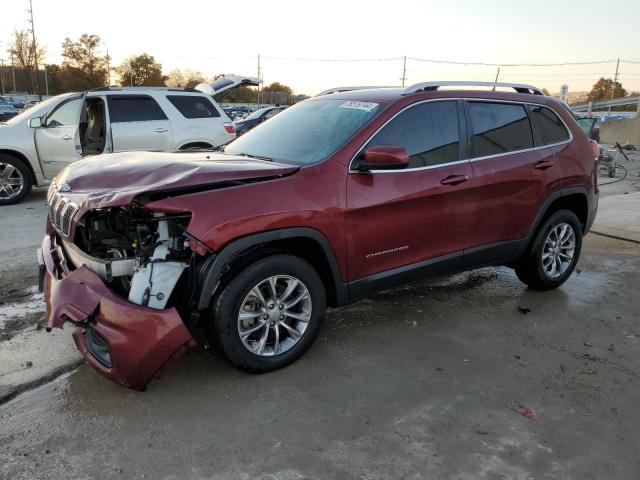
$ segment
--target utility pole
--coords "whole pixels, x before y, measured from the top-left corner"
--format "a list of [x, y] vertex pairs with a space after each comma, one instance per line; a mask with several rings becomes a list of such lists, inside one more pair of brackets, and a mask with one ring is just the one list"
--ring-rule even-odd
[[15, 70], [14, 57], [12, 53], [11, 58], [12, 70], [13, 88], [13, 92], [15, 93], [17, 92], [16, 85], [15, 74]]
[[48, 80], [47, 75], [46, 64], [44, 64], [43, 67], [45, 83], [45, 90], [47, 98], [49, 97], [49, 93]]
[[35, 27], [34, 23], [33, 16], [32, 0], [29, 0], [30, 8], [29, 10], [31, 27], [32, 38], [32, 42], [34, 54], [35, 74], [35, 88], [41, 102], [42, 99], [42, 95], [40, 91], [38, 77], [39, 73], [38, 62], [38, 54], [35, 33]]
[[494, 85], [492, 90], [495, 91], [496, 89], [497, 84], [500, 72], [500, 67], [498, 67], [496, 74], [495, 80], [494, 81]]
[[107, 86], [111, 86], [110, 66], [110, 58], [108, 48], [106, 52], [107, 69], [108, 77], [108, 81]]
[[[612, 86], [611, 95], [611, 99], [613, 99], [614, 98], [617, 81], [619, 73], [619, 68], [620, 58], [617, 59], [616, 69]], [[608, 108], [608, 113], [610, 113], [612, 108], [610, 105]]]
[[403, 87], [405, 86], [406, 76], [406, 62], [407, 58], [405, 55], [403, 58], [403, 65], [401, 81]]
[[3, 96], [5, 93], [4, 74], [4, 59], [0, 59], [0, 78], [1, 90]]
[[616, 85], [618, 79], [619, 73], [619, 66], [620, 60], [618, 57], [617, 61], [615, 74], [612, 88], [611, 95], [611, 99], [613, 99], [614, 98]]
[[[259, 82], [258, 89], [258, 108], [259, 110], [261, 104], [262, 88], [262, 84], [263, 83]], [[257, 60], [257, 75], [259, 80], [261, 80], [261, 69], [260, 60], [260, 56], [258, 53]]]

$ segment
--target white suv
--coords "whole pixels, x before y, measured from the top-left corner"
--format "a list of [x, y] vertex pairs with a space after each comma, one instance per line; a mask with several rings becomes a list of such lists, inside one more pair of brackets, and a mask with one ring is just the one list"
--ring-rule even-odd
[[181, 89], [146, 87], [104, 87], [81, 93], [70, 93], [57, 96], [40, 103], [8, 121], [0, 124], [0, 206], [22, 201], [33, 186], [46, 186], [68, 164], [86, 156], [115, 152], [138, 150], [157, 151], [172, 151], [193, 148], [210, 148], [224, 144], [235, 138], [235, 126], [212, 96], [242, 85], [259, 85], [260, 79], [227, 74], [220, 77], [210, 84], [200, 84], [194, 89]]

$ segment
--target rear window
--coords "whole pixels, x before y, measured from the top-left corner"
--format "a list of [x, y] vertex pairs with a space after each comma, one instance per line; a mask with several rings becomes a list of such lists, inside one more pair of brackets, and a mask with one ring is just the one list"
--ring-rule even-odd
[[185, 118], [191, 119], [204, 118], [209, 118], [220, 117], [219, 113], [211, 101], [206, 96], [184, 95], [168, 95], [167, 98]]
[[161, 108], [155, 100], [148, 96], [144, 96], [123, 95], [121, 96], [108, 96], [109, 101], [110, 119], [112, 123], [161, 120], [166, 120], [167, 118]]
[[557, 143], [570, 139], [569, 133], [560, 118], [549, 108], [533, 105], [530, 108], [531, 116], [541, 135], [546, 146], [547, 145]]
[[472, 149], [473, 157], [481, 157], [495, 155], [526, 149], [533, 147], [533, 138], [531, 125], [524, 106], [515, 104], [480, 102], [468, 102], [468, 108], [473, 130], [472, 143]]

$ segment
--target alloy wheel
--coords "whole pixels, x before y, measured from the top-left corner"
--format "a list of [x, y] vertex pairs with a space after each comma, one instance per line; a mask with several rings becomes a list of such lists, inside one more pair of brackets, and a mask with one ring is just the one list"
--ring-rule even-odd
[[25, 180], [21, 171], [12, 164], [0, 162], [0, 199], [9, 200], [13, 199], [20, 195], [25, 187]]
[[273, 356], [282, 354], [298, 343], [304, 334], [311, 320], [312, 308], [312, 303], [309, 291], [302, 281], [294, 277], [286, 275], [275, 275], [261, 281], [251, 289], [242, 302], [237, 318], [238, 332], [243, 345], [252, 353], [259, 356]]
[[567, 223], [560, 223], [550, 231], [544, 243], [541, 260], [543, 269], [546, 275], [550, 278], [559, 278], [571, 265], [573, 260], [576, 244], [575, 232], [572, 226]]

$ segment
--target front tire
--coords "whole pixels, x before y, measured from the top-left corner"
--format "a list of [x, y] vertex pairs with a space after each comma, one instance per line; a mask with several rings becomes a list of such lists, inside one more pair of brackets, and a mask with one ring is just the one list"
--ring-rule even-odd
[[21, 160], [10, 155], [0, 154], [0, 206], [14, 204], [21, 202], [28, 195], [32, 188], [33, 184], [31, 173], [25, 163]]
[[582, 227], [576, 215], [569, 210], [560, 210], [549, 217], [538, 231], [528, 249], [515, 267], [515, 271], [518, 278], [532, 289], [539, 290], [547, 290], [557, 288], [567, 280], [575, 268], [581, 251], [582, 237]]
[[241, 369], [256, 373], [267, 372], [287, 366], [302, 356], [316, 338], [324, 319], [326, 308], [326, 297], [324, 285], [319, 275], [309, 263], [299, 257], [279, 254], [258, 260], [243, 270], [227, 283], [215, 300], [212, 310], [212, 317], [206, 324], [205, 331], [211, 345], [234, 365]]

